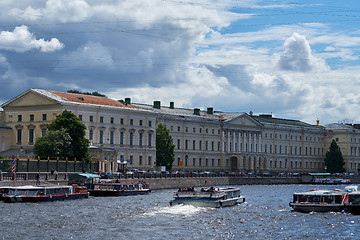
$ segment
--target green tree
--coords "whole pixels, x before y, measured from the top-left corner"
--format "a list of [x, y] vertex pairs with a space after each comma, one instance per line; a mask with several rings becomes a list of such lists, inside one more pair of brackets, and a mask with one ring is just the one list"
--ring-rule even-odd
[[332, 173], [339, 172], [343, 172], [345, 171], [344, 164], [345, 166], [344, 158], [343, 158], [341, 150], [335, 141], [336, 140], [332, 140], [331, 144], [328, 151], [326, 152], [325, 161], [325, 165], [327, 168], [327, 172]]
[[46, 159], [50, 156], [50, 159], [56, 159], [58, 156], [60, 159], [63, 157], [73, 156], [73, 150], [71, 144], [72, 144], [72, 140], [69, 134], [63, 129], [61, 130], [49, 130], [46, 135], [37, 139], [33, 150], [36, 156], [38, 156], [42, 159]]
[[[68, 149], [64, 147], [68, 145], [65, 143], [61, 146], [65, 148], [63, 151], [70, 155], [66, 155], [68, 156], [63, 155], [58, 157], [68, 157], [71, 161], [75, 158], [78, 160], [83, 160], [90, 161], [91, 158], [88, 150], [90, 141], [86, 139], [85, 134], [86, 126], [82, 123], [78, 117], [77, 117], [70, 111], [65, 110], [62, 114], [58, 115], [52, 123], [48, 125], [48, 132], [55, 131], [64, 131], [70, 136], [71, 146], [71, 151], [67, 150]], [[35, 145], [38, 141], [41, 142], [43, 137], [37, 139]], [[54, 151], [56, 150], [49, 147], [47, 151]], [[48, 152], [49, 156], [52, 155]], [[45, 146], [43, 143], [43, 149]]]
[[174, 151], [175, 147], [173, 143], [172, 142], [172, 138], [168, 129], [164, 125], [160, 123], [156, 131], [156, 165], [159, 166], [166, 166], [167, 171], [172, 169], [172, 164], [175, 158], [175, 154]]

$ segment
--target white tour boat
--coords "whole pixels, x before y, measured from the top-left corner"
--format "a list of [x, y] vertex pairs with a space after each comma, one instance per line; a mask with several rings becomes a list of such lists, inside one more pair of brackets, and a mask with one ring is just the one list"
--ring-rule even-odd
[[198, 207], [222, 207], [231, 206], [235, 205], [239, 203], [245, 202], [245, 198], [241, 196], [241, 192], [239, 188], [231, 187], [223, 187], [219, 188], [211, 187], [209, 188], [201, 188], [200, 190], [196, 190], [193, 188], [182, 188], [177, 191], [179, 192], [174, 193], [174, 199], [169, 202], [171, 206], [180, 204], [197, 206]]
[[348, 194], [351, 192], [357, 191], [357, 186], [347, 186], [344, 190], [336, 189], [331, 190], [327, 189], [314, 189], [304, 192], [297, 192], [293, 194], [293, 201], [289, 203], [289, 206], [293, 208], [294, 211], [303, 212], [338, 212], [344, 210], [345, 205], [348, 201]]

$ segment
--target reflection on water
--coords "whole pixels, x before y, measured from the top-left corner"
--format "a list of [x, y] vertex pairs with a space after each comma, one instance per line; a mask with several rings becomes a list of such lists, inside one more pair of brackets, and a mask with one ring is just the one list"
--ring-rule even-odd
[[[337, 213], [312, 213], [308, 214], [292, 212], [288, 204], [291, 200], [293, 192], [307, 190], [313, 188], [323, 188], [327, 186], [295, 185], [274, 185], [268, 186], [258, 185], [256, 186], [240, 186], [242, 193], [246, 198], [246, 203], [231, 207], [217, 209], [178, 205], [170, 207], [169, 202], [172, 198], [174, 190], [152, 191], [149, 195], [137, 196], [111, 197], [103, 198], [99, 197], [80, 200], [43, 203], [23, 203], [7, 204], [0, 202], [1, 218], [0, 231], [2, 239], [332, 239], [356, 239], [360, 234], [360, 217], [343, 212]], [[334, 186], [339, 189], [343, 186]]]

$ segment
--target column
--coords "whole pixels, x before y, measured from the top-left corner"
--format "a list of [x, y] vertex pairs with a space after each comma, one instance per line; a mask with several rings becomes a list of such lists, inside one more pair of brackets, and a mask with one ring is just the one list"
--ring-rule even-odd
[[252, 139], [252, 135], [251, 137], [252, 133], [250, 131], [249, 136], [249, 152], [252, 152], [252, 144], [253, 146]]
[[233, 131], [233, 151], [236, 152], [236, 131]]
[[238, 131], [238, 147], [240, 153], [241, 151], [241, 131]]
[[230, 132], [228, 129], [227, 133], [228, 137], [228, 142], [227, 140], [228, 144], [227, 142], [228, 147], [227, 145], [228, 152], [231, 152], [230, 144], [231, 146], [230, 141], [231, 141], [230, 136]]
[[259, 152], [261, 153], [262, 152], [262, 148], [261, 137], [261, 133], [259, 133], [258, 136], [258, 140]]
[[245, 130], [243, 133], [244, 142], [243, 145], [243, 151], [246, 152], [247, 151], [246, 146], [246, 137], [247, 133]]

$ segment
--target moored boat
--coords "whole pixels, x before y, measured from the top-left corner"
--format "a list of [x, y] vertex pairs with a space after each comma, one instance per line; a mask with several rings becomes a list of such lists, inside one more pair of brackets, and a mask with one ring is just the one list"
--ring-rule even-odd
[[304, 192], [297, 192], [293, 194], [293, 201], [289, 203], [289, 206], [293, 208], [294, 211], [303, 212], [339, 212], [344, 210], [345, 205], [348, 201], [348, 194], [356, 187], [352, 186], [347, 186], [344, 190], [336, 189], [331, 190], [327, 189], [314, 189]]
[[239, 188], [231, 187], [226, 187], [216, 188], [212, 187], [207, 189], [203, 188], [200, 190], [196, 190], [192, 188], [179, 189], [178, 192], [174, 193], [174, 199], [169, 202], [171, 206], [180, 204], [197, 206], [200, 207], [216, 207], [214, 208], [222, 207], [231, 206], [235, 205], [239, 203], [245, 202], [245, 198], [241, 196], [241, 191]]
[[98, 183], [93, 185], [93, 189], [88, 190], [90, 196], [100, 197], [113, 196], [120, 196], [139, 195], [144, 195], [150, 193], [151, 190], [148, 187], [146, 183], [127, 183], [105, 182], [101, 182], [103, 183]]
[[348, 200], [345, 204], [345, 210], [350, 213], [359, 215], [360, 213], [360, 192], [357, 187], [348, 192]]
[[8, 203], [17, 202], [33, 202], [54, 201], [71, 200], [75, 199], [88, 198], [88, 192], [86, 191], [86, 187], [80, 187], [76, 185], [69, 186], [67, 185], [62, 186], [58, 185], [47, 185], [39, 186], [28, 185], [24, 186], [17, 186], [8, 188], [8, 192], [3, 194], [1, 200]]

